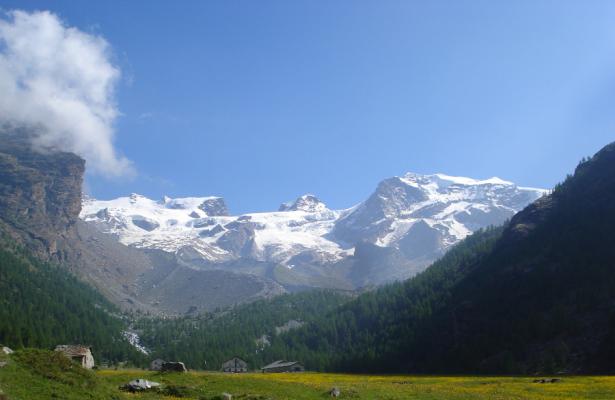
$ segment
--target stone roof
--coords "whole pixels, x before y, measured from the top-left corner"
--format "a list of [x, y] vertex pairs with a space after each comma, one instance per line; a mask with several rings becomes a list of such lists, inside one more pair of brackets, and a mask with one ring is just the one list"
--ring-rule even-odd
[[85, 356], [91, 352], [91, 347], [82, 345], [59, 345], [55, 347], [55, 351], [60, 351], [69, 356], [74, 357], [81, 356]]
[[292, 361], [278, 360], [270, 364], [263, 367], [261, 368], [263, 369], [267, 369], [283, 367], [289, 367], [300, 363], [296, 361]]

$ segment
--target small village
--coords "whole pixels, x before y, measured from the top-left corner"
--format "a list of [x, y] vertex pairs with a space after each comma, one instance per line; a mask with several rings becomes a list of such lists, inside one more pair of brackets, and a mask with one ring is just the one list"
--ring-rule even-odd
[[[277, 360], [258, 369], [250, 370], [248, 363], [238, 356], [234, 356], [221, 364], [219, 371], [225, 373], [247, 373], [251, 371], [259, 371], [262, 373], [293, 373], [304, 372], [305, 368], [300, 362], [296, 361]], [[62, 354], [84, 369], [93, 369], [98, 368], [95, 362], [92, 352], [92, 347], [88, 345], [57, 345], [54, 350]], [[162, 373], [184, 373], [189, 371], [184, 362], [179, 361], [168, 361], [158, 358], [150, 362], [149, 370]], [[121, 389], [131, 392], [136, 392], [152, 390], [156, 390], [160, 387], [160, 383], [140, 378], [131, 381], [122, 386]], [[13, 354], [13, 350], [4, 346], [0, 346], [4, 354]], [[331, 389], [332, 396], [337, 397], [336, 393], [337, 389]], [[227, 400], [232, 398], [226, 393], [222, 395]]]

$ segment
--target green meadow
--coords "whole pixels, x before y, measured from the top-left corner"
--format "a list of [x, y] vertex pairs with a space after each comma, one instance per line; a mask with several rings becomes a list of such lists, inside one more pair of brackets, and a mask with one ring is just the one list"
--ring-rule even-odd
[[[134, 369], [86, 371], [59, 355], [48, 351], [26, 350], [1, 359], [7, 363], [0, 371], [0, 388], [5, 398], [10, 400], [87, 399], [190, 399], [207, 400], [220, 399], [223, 392], [232, 394], [233, 399], [256, 400], [281, 400], [286, 399], [301, 400], [330, 398], [329, 391], [334, 386], [341, 390], [341, 399], [377, 399], [381, 400], [408, 399], [453, 399], [457, 400], [470, 399], [510, 400], [515, 399], [615, 399], [615, 377], [605, 376], [563, 376], [558, 383], [532, 383], [537, 377], [423, 376], [404, 375], [386, 376], [317, 373], [275, 374], [250, 373], [246, 374], [228, 374], [196, 371], [165, 374]], [[161, 391], [135, 394], [122, 391], [118, 387], [135, 378], [143, 378], [162, 383]]]

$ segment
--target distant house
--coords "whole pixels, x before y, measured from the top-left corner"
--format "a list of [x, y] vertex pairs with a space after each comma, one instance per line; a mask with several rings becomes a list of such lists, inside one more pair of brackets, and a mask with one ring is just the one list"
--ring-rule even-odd
[[238, 357], [233, 357], [233, 358], [223, 363], [221, 369], [223, 372], [234, 373], [242, 373], [248, 371], [248, 366], [247, 362], [243, 360]]
[[162, 367], [162, 366], [165, 362], [165, 361], [159, 358], [154, 360], [150, 363], [150, 370], [155, 371], [161, 371]]
[[93, 356], [91, 352], [91, 346], [75, 345], [58, 345], [54, 350], [62, 353], [69, 358], [78, 363], [84, 368], [88, 369], [92, 369], [95, 364]]
[[292, 372], [301, 372], [305, 371], [304, 366], [298, 362], [292, 361], [279, 360], [272, 363], [261, 368], [262, 373], [271, 373]]

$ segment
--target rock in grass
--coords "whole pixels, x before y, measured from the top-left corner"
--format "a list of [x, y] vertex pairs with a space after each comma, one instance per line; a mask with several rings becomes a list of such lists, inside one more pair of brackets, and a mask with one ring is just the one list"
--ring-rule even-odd
[[161, 371], [164, 372], [187, 372], [187, 368], [183, 362], [163, 362], [161, 367]]
[[534, 383], [556, 383], [561, 381], [561, 379], [557, 378], [545, 378], [541, 379], [537, 379], [532, 382]]
[[333, 387], [329, 392], [330, 396], [336, 398], [340, 396], [341, 392], [339, 388], [335, 387]]
[[160, 384], [156, 382], [150, 381], [143, 379], [137, 379], [129, 382], [121, 387], [121, 389], [132, 392], [146, 391], [159, 388]]
[[225, 400], [232, 400], [232, 395], [228, 393], [225, 392], [221, 394], [222, 399]]

